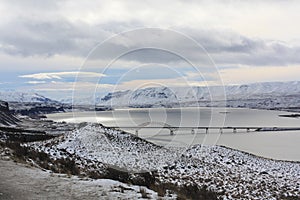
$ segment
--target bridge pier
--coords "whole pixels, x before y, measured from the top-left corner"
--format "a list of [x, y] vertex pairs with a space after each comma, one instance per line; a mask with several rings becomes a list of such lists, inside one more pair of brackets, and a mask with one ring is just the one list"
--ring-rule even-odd
[[195, 130], [193, 128], [191, 131], [191, 134], [195, 134]]
[[135, 135], [138, 136], [138, 130], [135, 130]]
[[250, 132], [250, 128], [248, 128], [247, 127], [246, 132]]
[[237, 131], [237, 129], [235, 128], [233, 128], [233, 133], [236, 133]]
[[174, 135], [174, 130], [171, 130], [170, 128], [170, 135]]
[[223, 133], [223, 129], [221, 127], [220, 129], [220, 133], [222, 134]]
[[206, 134], [208, 134], [209, 129], [207, 127], [206, 130]]

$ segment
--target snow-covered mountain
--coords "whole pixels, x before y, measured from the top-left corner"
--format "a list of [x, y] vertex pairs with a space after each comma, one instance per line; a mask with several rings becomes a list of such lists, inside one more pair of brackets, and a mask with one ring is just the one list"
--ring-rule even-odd
[[[79, 105], [91, 105], [119, 107], [154, 107], [199, 106], [220, 106], [239, 107], [262, 108], [272, 109], [273, 108], [288, 108], [292, 107], [300, 111], [300, 81], [296, 81], [292, 82], [269, 82], [239, 85], [223, 86], [199, 87], [174, 87], [170, 88], [164, 87], [156, 87], [140, 89], [134, 91], [130, 90], [111, 92], [105, 95], [90, 96], [71, 98], [67, 98], [59, 102]], [[59, 101], [54, 100], [38, 94], [37, 93], [12, 91], [0, 91], [0, 100], [11, 102], [53, 104], [57, 104]]]
[[55, 101], [49, 98], [43, 96], [36, 93], [23, 92], [15, 91], [0, 91], [0, 100], [2, 100], [7, 102], [11, 102], [28, 103], [57, 103], [57, 101]]
[[261, 105], [261, 108], [266, 107], [266, 108], [279, 107], [284, 107], [293, 105], [295, 107], [300, 105], [300, 82], [267, 82], [265, 83], [258, 83], [243, 85], [222, 86], [200, 87], [173, 87], [175, 88], [157, 87], [140, 89], [133, 91], [128, 90], [126, 91], [120, 91], [109, 93], [105, 96], [96, 100], [99, 105], [112, 106], [131, 106], [142, 107], [151, 105], [152, 106], [174, 106], [179, 105], [188, 106], [192, 105], [209, 106], [219, 106], [226, 101], [226, 106], [239, 107], [255, 107], [255, 105]]

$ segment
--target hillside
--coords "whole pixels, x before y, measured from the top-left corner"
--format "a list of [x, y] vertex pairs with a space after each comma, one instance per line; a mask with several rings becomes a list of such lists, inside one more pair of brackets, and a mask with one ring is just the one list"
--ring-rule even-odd
[[63, 136], [51, 140], [24, 144], [26, 154], [31, 159], [35, 159], [38, 164], [47, 169], [62, 173], [71, 173], [77, 175], [86, 175], [93, 178], [107, 178], [145, 186], [158, 192], [167, 189], [171, 190], [182, 198], [216, 199], [216, 195], [222, 199], [287, 199], [299, 196], [298, 183], [300, 176], [299, 163], [275, 161], [258, 157], [224, 147], [195, 145], [187, 149], [177, 148], [167, 148], [158, 146], [125, 132], [104, 127], [100, 125], [90, 124], [82, 124], [79, 129]]

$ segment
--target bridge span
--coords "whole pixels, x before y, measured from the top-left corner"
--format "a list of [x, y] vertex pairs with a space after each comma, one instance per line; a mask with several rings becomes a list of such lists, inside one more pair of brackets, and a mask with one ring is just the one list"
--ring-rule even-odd
[[208, 134], [210, 129], [211, 130], [219, 130], [220, 133], [223, 133], [223, 130], [232, 130], [233, 134], [238, 132], [238, 130], [243, 130], [247, 132], [253, 131], [252, 132], [274, 131], [291, 131], [300, 130], [300, 127], [273, 127], [247, 126], [174, 126], [166, 123], [158, 122], [146, 122], [135, 126], [112, 126], [109, 128], [128, 129], [135, 130], [136, 135], [138, 135], [139, 130], [144, 129], [167, 129], [170, 131], [170, 135], [174, 135], [174, 132], [180, 129], [183, 130], [191, 130], [191, 134], [195, 134], [195, 130], [205, 130], [204, 134]]

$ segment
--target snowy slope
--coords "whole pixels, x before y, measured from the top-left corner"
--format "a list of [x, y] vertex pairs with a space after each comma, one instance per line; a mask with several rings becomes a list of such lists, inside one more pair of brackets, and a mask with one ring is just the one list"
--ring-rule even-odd
[[[137, 137], [122, 131], [118, 131], [104, 127], [100, 125], [94, 125], [90, 124], [64, 136], [64, 138], [57, 138], [55, 143], [59, 144], [51, 147], [59, 151], [64, 150], [60, 153], [57, 153], [56, 156], [65, 158], [68, 154], [75, 155], [78, 157], [103, 163], [112, 167], [115, 166], [119, 169], [123, 169], [126, 171], [149, 171], [165, 164], [167, 160], [174, 161], [174, 156], [168, 156], [164, 159], [161, 159], [162, 155], [166, 154], [168, 151], [153, 144], [145, 141]], [[50, 142], [46, 141], [44, 145], [38, 146], [41, 150], [52, 154], [51, 150], [47, 149], [46, 146], [51, 146], [45, 144]], [[147, 162], [147, 159], [150, 159], [154, 162]]]
[[104, 173], [108, 166], [124, 171], [135, 172], [150, 171], [157, 184], [166, 184], [175, 186], [175, 188], [185, 187], [194, 184], [196, 188], [206, 188], [214, 192], [222, 199], [282, 199], [286, 197], [299, 197], [300, 193], [299, 187], [300, 169], [300, 164], [296, 163], [270, 160], [258, 157], [245, 153], [223, 147], [215, 147], [196, 145], [187, 149], [175, 148], [167, 149], [153, 144], [122, 131], [107, 128], [100, 125], [89, 124], [71, 133], [49, 141], [30, 143], [24, 144], [28, 147], [47, 154], [55, 160], [70, 157], [76, 158], [74, 164], [83, 170]]
[[29, 93], [14, 91], [0, 91], [0, 99], [4, 101], [10, 102], [14, 102], [29, 103], [27, 102], [36, 103], [58, 103], [55, 101], [50, 99], [36, 93]]

